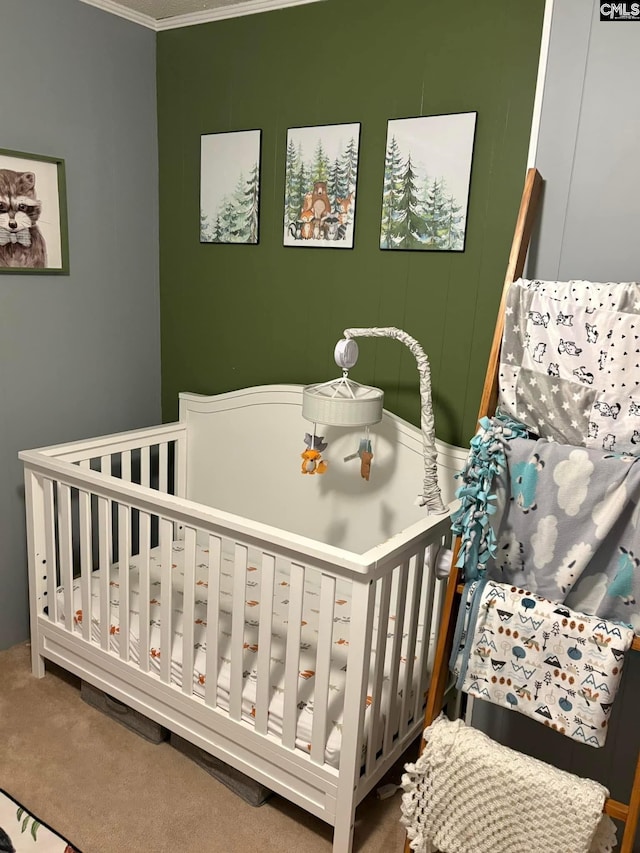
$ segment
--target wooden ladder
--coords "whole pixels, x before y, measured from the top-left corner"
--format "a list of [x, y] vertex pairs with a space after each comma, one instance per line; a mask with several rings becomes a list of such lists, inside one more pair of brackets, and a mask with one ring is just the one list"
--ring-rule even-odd
[[[479, 411], [478, 420], [495, 412], [498, 395], [498, 369], [507, 295], [511, 283], [522, 276], [525, 261], [537, 212], [543, 180], [537, 170], [532, 168], [527, 173], [512, 245], [486, 373]], [[452, 649], [457, 613], [463, 589], [461, 581], [462, 574], [456, 565], [461, 542], [459, 536], [454, 544], [451, 570], [449, 576], [424, 721], [424, 728], [428, 727], [442, 711], [449, 677], [448, 666]], [[625, 827], [618, 853], [632, 853], [640, 811], [640, 756], [639, 752], [629, 803], [625, 804], [609, 798], [605, 801], [604, 812], [614, 819], [624, 822]], [[640, 651], [640, 636], [636, 636], [631, 647], [635, 651]], [[404, 849], [405, 853], [412, 853], [407, 838]], [[421, 744], [420, 753], [425, 748], [424, 739]]]

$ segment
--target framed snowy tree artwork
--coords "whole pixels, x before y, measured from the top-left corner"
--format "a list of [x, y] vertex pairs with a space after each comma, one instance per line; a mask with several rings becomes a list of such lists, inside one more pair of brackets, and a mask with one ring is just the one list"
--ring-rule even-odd
[[257, 244], [259, 239], [260, 163], [261, 147], [261, 129], [205, 134], [201, 136], [200, 243], [245, 244]]
[[360, 123], [288, 128], [285, 175], [284, 220], [284, 246], [291, 246], [353, 249], [360, 128]]
[[477, 112], [388, 120], [381, 219], [380, 249], [464, 252], [472, 159]]

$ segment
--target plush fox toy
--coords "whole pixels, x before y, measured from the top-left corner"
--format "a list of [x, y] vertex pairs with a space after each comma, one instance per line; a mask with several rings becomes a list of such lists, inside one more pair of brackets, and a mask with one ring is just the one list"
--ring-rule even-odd
[[327, 463], [322, 460], [321, 451], [326, 450], [327, 444], [323, 442], [323, 437], [317, 437], [308, 433], [304, 435], [307, 448], [301, 455], [302, 461], [301, 474], [322, 474], [326, 472], [327, 468]]

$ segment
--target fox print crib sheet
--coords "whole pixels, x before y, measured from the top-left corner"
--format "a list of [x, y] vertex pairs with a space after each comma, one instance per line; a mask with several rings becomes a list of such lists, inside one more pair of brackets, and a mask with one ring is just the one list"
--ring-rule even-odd
[[[259, 607], [263, 594], [272, 595], [272, 614], [270, 688], [268, 732], [281, 737], [284, 715], [285, 660], [290, 598], [290, 573], [287, 565], [276, 560], [274, 587], [272, 594], [263, 589], [260, 555], [250, 553], [245, 578], [245, 615], [243, 635], [242, 718], [252, 722], [256, 710], [258, 675]], [[161, 657], [170, 655], [171, 682], [181, 686], [183, 677], [182, 643], [185, 614], [184, 583], [184, 542], [174, 541], [171, 552], [173, 585], [171, 649], [163, 649], [161, 639], [162, 560], [160, 548], [151, 548], [149, 563], [149, 668], [159, 674]], [[308, 753], [311, 745], [314, 707], [317, 638], [320, 625], [320, 572], [307, 567], [305, 575], [301, 638], [298, 663], [299, 677], [296, 747]], [[333, 767], [339, 767], [351, 617], [351, 584], [346, 580], [338, 580], [331, 633], [332, 639], [328, 733], [325, 749], [325, 761]], [[232, 605], [235, 572], [233, 548], [229, 542], [223, 541], [219, 596], [219, 603], [214, 605], [218, 629], [217, 706], [228, 711], [231, 689], [231, 665]], [[196, 548], [194, 622], [194, 651], [193, 692], [204, 699], [207, 677], [206, 664], [208, 603], [208, 549], [199, 543]], [[137, 557], [129, 561], [130, 629], [129, 655], [137, 664], [141, 656], [141, 594], [140, 567]], [[91, 574], [91, 612], [82, 613], [80, 581], [73, 582], [73, 627], [78, 630], [83, 620], [90, 619], [92, 640], [100, 643], [100, 570]], [[120, 655], [120, 622], [123, 608], [120, 596], [122, 577], [119, 565], [115, 562], [109, 569], [110, 650]], [[386, 623], [378, 630], [385, 630], [389, 648], [395, 635], [393, 608], [397, 591], [394, 585], [392, 592], [392, 607]], [[57, 597], [60, 620], [66, 621], [64, 590], [60, 588]], [[385, 676], [389, 674], [391, 664], [388, 652], [385, 657]], [[408, 634], [405, 630], [401, 642], [404, 651]], [[406, 667], [406, 658], [403, 654], [400, 667]], [[390, 680], [387, 676], [384, 689], [389, 689]], [[372, 697], [366, 696], [367, 711]], [[399, 704], [402, 687], [397, 686]]]

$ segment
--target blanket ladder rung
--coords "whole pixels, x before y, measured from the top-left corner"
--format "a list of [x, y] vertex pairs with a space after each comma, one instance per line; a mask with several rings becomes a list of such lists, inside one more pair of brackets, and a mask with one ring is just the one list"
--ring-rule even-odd
[[624, 822], [626, 821], [629, 813], [629, 807], [628, 805], [610, 798], [605, 801], [603, 812], [616, 820]]

